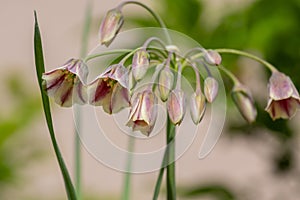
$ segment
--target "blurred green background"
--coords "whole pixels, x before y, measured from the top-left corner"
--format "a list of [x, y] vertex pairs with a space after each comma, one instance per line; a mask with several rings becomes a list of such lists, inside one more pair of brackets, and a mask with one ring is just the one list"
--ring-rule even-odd
[[[69, 1], [61, 4], [57, 0], [49, 4], [31, 0], [26, 9], [26, 17], [28, 27], [19, 27], [27, 31], [24, 46], [26, 58], [24, 64], [19, 58], [18, 62], [13, 61], [13, 57], [21, 53], [15, 43], [3, 48], [3, 58], [1, 64], [1, 85], [2, 97], [0, 109], [0, 199], [65, 199], [61, 177], [56, 165], [42, 113], [32, 58], [32, 32], [33, 26], [32, 9], [37, 9], [40, 16], [40, 22], [44, 41], [46, 60], [50, 66], [60, 64], [69, 57], [78, 55], [81, 29], [86, 1], [74, 2]], [[299, 144], [299, 113], [291, 121], [279, 120], [273, 122], [264, 109], [267, 99], [267, 81], [269, 73], [254, 62], [234, 56], [223, 55], [223, 64], [241, 78], [241, 81], [250, 87], [257, 101], [258, 119], [253, 125], [248, 125], [241, 117], [229, 97], [226, 129], [218, 145], [222, 146], [205, 161], [198, 161], [195, 151], [191, 156], [192, 162], [207, 162], [202, 170], [213, 168], [216, 171], [209, 171], [204, 178], [179, 169], [190, 165], [180, 159], [178, 170], [178, 187], [179, 199], [251, 200], [255, 199], [266, 200], [295, 200], [300, 198]], [[206, 48], [233, 48], [251, 52], [264, 58], [290, 77], [298, 89], [300, 88], [300, 0], [254, 0], [250, 1], [234, 0], [219, 1], [183, 0], [156, 0], [141, 2], [149, 3], [161, 16], [169, 28], [182, 32], [193, 38]], [[109, 171], [109, 175], [113, 176], [118, 183], [105, 185], [101, 179], [91, 180], [91, 169], [101, 170], [92, 157], [84, 154], [89, 162], [84, 163], [84, 192], [87, 199], [120, 199], [122, 174], [109, 169], [94, 171], [100, 176]], [[1, 40], [14, 40], [18, 34], [14, 33], [7, 39], [11, 27], [18, 21], [18, 13], [8, 11], [22, 10], [23, 2], [1, 0], [1, 22], [6, 29]], [[150, 199], [156, 177], [156, 173], [145, 175], [133, 175], [133, 184], [142, 183], [144, 190], [139, 190], [133, 187], [133, 199], [139, 199], [139, 193], [145, 193], [146, 199]], [[138, 7], [136, 12], [125, 12], [125, 27], [156, 26], [152, 18], [142, 12]], [[91, 43], [96, 41], [99, 23], [105, 11], [116, 5], [119, 1], [95, 1], [92, 35]], [[249, 148], [258, 158], [260, 164], [248, 162], [246, 167], [240, 160], [243, 155], [238, 155], [232, 159], [217, 159], [233, 151], [239, 151], [239, 148], [232, 149], [231, 145]], [[43, 182], [32, 181], [42, 179], [48, 172], [44, 170], [33, 171], [46, 166], [50, 162], [55, 171], [50, 172], [55, 179], [44, 183], [45, 190], [25, 189], [38, 183], [43, 188]], [[59, 135], [60, 144], [67, 147], [62, 147], [72, 172], [72, 133], [67, 133], [69, 140], [65, 140]], [[59, 132], [72, 130], [72, 118], [65, 123], [70, 126], [67, 130], [58, 119]], [[244, 168], [258, 169], [256, 174], [252, 171], [244, 176], [234, 176], [240, 170], [242, 174]], [[54, 106], [55, 113], [59, 117], [72, 115], [66, 110], [61, 111]], [[213, 160], [221, 168], [230, 162], [229, 167], [221, 170], [209, 163]], [[60, 44], [60, 42], [74, 32], [77, 34]], [[230, 82], [224, 77], [225, 82], [230, 90]], [[243, 159], [251, 159], [251, 155], [245, 154]], [[78, 18], [73, 16], [81, 10], [82, 12]], [[75, 7], [75, 11], [67, 7], [71, 4]], [[72, 44], [75, 49], [65, 51]], [[58, 47], [60, 55], [54, 53]], [[91, 163], [95, 166], [90, 168], [87, 163]], [[13, 54], [6, 54], [7, 48]], [[51, 196], [39, 197], [49, 193]], [[71, 19], [73, 20], [71, 24], [66, 23]], [[52, 15], [57, 10], [57, 16]], [[8, 16], [12, 18], [2, 19]], [[47, 190], [58, 192], [53, 193]]]

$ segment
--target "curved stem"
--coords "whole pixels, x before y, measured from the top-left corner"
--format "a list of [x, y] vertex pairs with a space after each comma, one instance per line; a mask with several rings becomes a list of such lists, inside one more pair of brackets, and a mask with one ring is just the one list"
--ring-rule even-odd
[[181, 77], [182, 73], [181, 75], [182, 71], [182, 67], [181, 63], [178, 63], [177, 76], [176, 89], [180, 89], [181, 87]]
[[165, 35], [167, 40], [167, 43], [170, 44], [172, 43], [171, 40], [170, 36], [168, 32], [165, 24], [162, 19], [161, 19], [159, 15], [157, 15], [154, 11], [144, 4], [140, 2], [136, 1], [126, 1], [122, 3], [117, 7], [120, 9], [122, 9], [122, 7], [128, 4], [133, 4], [138, 5], [142, 7], [148, 11], [155, 19], [160, 25], [164, 30]]
[[199, 61], [204, 67], [207, 72], [208, 76], [211, 77], [212, 77], [212, 74], [209, 68], [206, 63], [200, 60]]
[[143, 46], [143, 48], [149, 48], [147, 47], [151, 44], [150, 43], [154, 41], [160, 44], [163, 48], [164, 49], [165, 49], [165, 45], [163, 41], [156, 37], [150, 37], [150, 38], [146, 40]]
[[235, 77], [236, 76], [224, 67], [220, 65], [219, 68], [233, 81], [234, 85], [240, 84], [240, 81]]
[[200, 51], [202, 54], [206, 51], [204, 48], [200, 47], [196, 47], [196, 48], [191, 49], [187, 52], [186, 53], [184, 56], [185, 57], [187, 57], [194, 52]]
[[141, 49], [142, 49], [142, 47], [138, 47], [140, 48], [137, 48], [128, 53], [127, 55], [123, 57], [121, 61], [119, 62], [121, 65], [125, 65], [124, 64], [128, 58], [129, 58], [136, 52]]
[[215, 51], [218, 51], [216, 52], [223, 54], [221, 53], [234, 54], [244, 56], [252, 59], [260, 63], [268, 68], [271, 72], [275, 72], [278, 71], [274, 66], [260, 58], [254, 55], [243, 51], [231, 49], [215, 49]]
[[115, 54], [128, 53], [132, 51], [132, 49], [117, 49], [119, 50], [114, 50], [103, 52], [102, 53], [94, 54], [87, 56], [84, 60], [85, 64], [86, 63], [91, 60], [98, 57], [109, 55]]

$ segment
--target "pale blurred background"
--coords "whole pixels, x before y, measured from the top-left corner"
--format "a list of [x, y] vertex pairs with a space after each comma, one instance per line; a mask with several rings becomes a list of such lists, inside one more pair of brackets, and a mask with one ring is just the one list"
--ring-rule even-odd
[[[1, 94], [0, 105], [0, 200], [29, 199], [67, 199], [64, 189], [63, 180], [53, 150], [41, 107], [41, 103], [35, 71], [33, 52], [33, 10], [37, 10], [43, 42], [46, 69], [50, 70], [63, 63], [68, 59], [79, 55], [84, 13], [87, 1], [55, 0], [49, 1], [27, 0], [0, 0], [0, 90]], [[299, 144], [299, 127], [300, 113], [288, 122], [281, 120], [273, 122], [263, 110], [267, 99], [266, 88], [268, 73], [255, 63], [244, 59], [237, 59], [233, 56], [224, 56], [223, 63], [236, 73], [251, 89], [256, 99], [259, 110], [258, 122], [251, 126], [247, 125], [228, 97], [228, 114], [227, 121], [223, 134], [211, 154], [204, 160], [198, 160], [198, 153], [203, 137], [200, 130], [196, 140], [184, 155], [177, 162], [177, 178], [179, 199], [229, 200], [233, 199], [246, 200], [296, 200], [300, 198]], [[157, 10], [170, 28], [186, 33], [207, 48], [219, 48], [226, 47], [252, 51], [265, 58], [290, 76], [299, 90], [300, 86], [300, 3], [296, 0], [246, 0], [186, 0], [147, 0], [142, 2]], [[83, 148], [82, 154], [83, 162], [83, 187], [84, 199], [121, 199], [124, 175], [99, 163]], [[53, 117], [57, 138], [68, 167], [72, 175], [74, 164], [73, 153], [74, 147], [73, 114], [71, 109], [62, 109], [52, 103]], [[131, 199], [151, 199], [158, 172], [137, 175], [133, 175]], [[93, 48], [98, 41], [98, 29], [101, 20], [106, 11], [121, 2], [114, 0], [93, 0], [92, 27], [89, 42], [89, 49]], [[130, 5], [125, 12], [125, 28], [147, 25], [156, 26], [153, 20], [144, 10]], [[160, 198], [164, 200], [164, 184]]]

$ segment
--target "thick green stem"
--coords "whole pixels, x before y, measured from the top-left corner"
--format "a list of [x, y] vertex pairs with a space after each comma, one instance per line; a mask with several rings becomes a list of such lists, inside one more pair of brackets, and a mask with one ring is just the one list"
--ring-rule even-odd
[[268, 68], [271, 72], [275, 72], [278, 71], [274, 66], [262, 59], [258, 57], [243, 51], [232, 49], [215, 49], [215, 51], [218, 51], [216, 52], [223, 54], [221, 53], [234, 54], [247, 57], [252, 59], [260, 63]]
[[167, 163], [168, 155], [168, 151], [166, 148], [166, 151], [165, 151], [162, 163], [158, 177], [156, 183], [154, 192], [153, 196], [153, 200], [157, 200], [157, 199], [159, 195], [161, 185], [162, 181], [165, 168], [165, 167]]
[[167, 122], [167, 146], [168, 144], [167, 151], [167, 164], [168, 162], [167, 169], [166, 183], [167, 193], [167, 200], [175, 200], [176, 198], [176, 188], [175, 169], [175, 130], [176, 132], [175, 126], [168, 117]]
[[122, 200], [130, 200], [130, 195], [131, 177], [132, 159], [132, 153], [134, 149], [134, 137], [129, 136], [128, 147], [128, 155], [126, 171], [125, 173], [124, 186], [122, 197]]
[[164, 30], [165, 35], [167, 40], [167, 42], [169, 45], [172, 44], [170, 36], [168, 32], [165, 24], [162, 19], [161, 19], [159, 15], [157, 15], [154, 11], [144, 4], [140, 2], [136, 1], [126, 1], [122, 3], [117, 7], [121, 9], [124, 6], [128, 4], [133, 4], [138, 5], [146, 9], [154, 18]]

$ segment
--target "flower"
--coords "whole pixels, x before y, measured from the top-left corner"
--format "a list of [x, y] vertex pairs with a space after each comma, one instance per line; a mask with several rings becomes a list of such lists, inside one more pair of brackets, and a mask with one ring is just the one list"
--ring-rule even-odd
[[128, 70], [122, 65], [116, 64], [112, 65], [105, 70], [105, 72], [98, 76], [89, 86], [89, 104], [97, 106], [103, 106], [104, 111], [110, 114], [119, 112], [122, 109], [130, 105], [129, 101], [128, 78]]
[[171, 120], [173, 124], [178, 125], [182, 122], [185, 112], [185, 97], [184, 92], [180, 89], [177, 88], [173, 90], [171, 92], [167, 102], [167, 108], [170, 120]]
[[191, 117], [193, 121], [196, 125], [201, 121], [204, 115], [206, 108], [206, 103], [204, 94], [200, 91], [202, 90], [199, 90], [192, 94], [192, 95], [190, 99], [190, 111]]
[[299, 107], [300, 103], [299, 93], [298, 92], [290, 78], [284, 74], [280, 72], [276, 71], [277, 72], [273, 72], [269, 80], [269, 99], [268, 104], [265, 110], [268, 112], [273, 120], [280, 118], [284, 118], [285, 119], [293, 117]]
[[218, 84], [217, 80], [212, 77], [207, 77], [204, 82], [204, 93], [206, 98], [208, 102], [212, 103], [215, 99], [218, 93]]
[[81, 60], [75, 59], [70, 59], [62, 66], [49, 72], [47, 72], [42, 75], [43, 83], [43, 89], [47, 92], [48, 96], [53, 97], [56, 103], [63, 107], [69, 107], [73, 105], [73, 103], [82, 104], [86, 103], [87, 99], [86, 88], [85, 83], [87, 79], [88, 69], [86, 65]]
[[221, 64], [222, 59], [219, 53], [213, 50], [208, 50], [204, 52], [204, 60], [207, 64], [212, 65], [213, 65], [217, 66]]
[[159, 83], [158, 87], [160, 95], [161, 100], [164, 102], [168, 99], [170, 93], [173, 87], [174, 81], [174, 76], [172, 72], [171, 71], [167, 65], [163, 70], [162, 69], [159, 75], [159, 78], [158, 83]]
[[236, 84], [238, 85], [235, 85], [231, 93], [233, 100], [240, 112], [244, 118], [248, 123], [251, 123], [255, 121], [257, 115], [257, 111], [251, 94], [249, 90], [244, 86], [240, 84]]
[[146, 90], [137, 94], [132, 103], [131, 111], [130, 112], [129, 117], [129, 121], [127, 122], [127, 126], [131, 127], [135, 131], [139, 130], [142, 133], [147, 136], [149, 136], [155, 124], [156, 119], [157, 115], [157, 109], [155, 105], [156, 103], [157, 105], [157, 99], [155, 95], [150, 89], [146, 89]]
[[146, 73], [149, 66], [149, 58], [148, 60], [149, 55], [145, 49], [140, 49], [134, 54], [132, 64], [132, 72], [135, 79], [135, 80], [139, 80], [143, 78]]
[[108, 47], [114, 39], [119, 31], [124, 22], [124, 20], [123, 15], [120, 9], [116, 8], [115, 9], [109, 10], [107, 13], [100, 26], [100, 40], [101, 44], [103, 44]]

